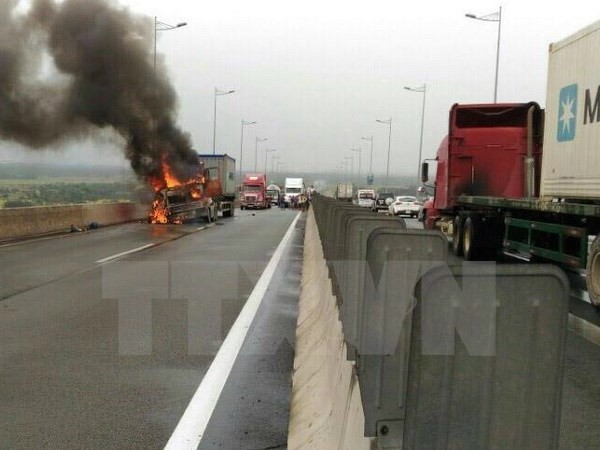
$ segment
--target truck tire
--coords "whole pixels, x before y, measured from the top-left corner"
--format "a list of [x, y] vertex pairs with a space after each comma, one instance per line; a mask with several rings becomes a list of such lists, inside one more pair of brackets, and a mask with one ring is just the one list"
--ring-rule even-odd
[[600, 307], [600, 234], [594, 240], [590, 249], [588, 256], [586, 268], [586, 278], [587, 290], [591, 301], [597, 308]]
[[458, 214], [454, 219], [453, 224], [453, 234], [452, 249], [454, 254], [459, 257], [463, 255], [463, 230], [464, 222]]
[[482, 246], [484, 237], [482, 232], [481, 221], [476, 216], [470, 216], [465, 219], [463, 227], [462, 239], [463, 255], [466, 260], [476, 260], [480, 258], [482, 254]]

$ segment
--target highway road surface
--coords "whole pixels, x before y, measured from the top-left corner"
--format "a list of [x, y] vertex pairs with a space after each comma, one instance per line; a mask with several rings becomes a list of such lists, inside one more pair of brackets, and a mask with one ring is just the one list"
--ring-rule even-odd
[[[0, 396], [2, 407], [0, 418], [0, 448], [164, 448], [215, 356], [221, 344], [276, 248], [297, 215], [294, 211], [272, 209], [257, 212], [237, 211], [234, 219], [223, 219], [207, 228], [202, 224], [167, 226], [132, 223], [91, 231], [0, 246]], [[297, 287], [285, 300], [287, 326], [293, 339]], [[279, 411], [279, 435], [270, 436], [273, 442], [286, 442], [287, 416]], [[291, 282], [299, 284], [298, 256]], [[288, 398], [284, 388], [280, 410], [287, 409]], [[292, 357], [288, 353], [284, 358], [291, 371]], [[289, 375], [282, 385], [291, 383]]]

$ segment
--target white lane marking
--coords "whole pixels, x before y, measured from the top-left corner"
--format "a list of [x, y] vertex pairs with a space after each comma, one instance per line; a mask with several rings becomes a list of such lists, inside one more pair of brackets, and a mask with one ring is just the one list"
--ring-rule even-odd
[[150, 243], [140, 247], [129, 250], [118, 254], [112, 255], [97, 261], [95, 262], [100, 264], [117, 259], [118, 258], [134, 253], [139, 252], [148, 248], [153, 247], [157, 245], [156, 243]]
[[71, 233], [67, 231], [60, 231], [47, 236], [39, 237], [26, 237], [21, 240], [14, 242], [8, 242], [4, 244], [0, 244], [0, 248], [10, 247], [43, 241], [53, 239], [63, 238], [85, 234], [84, 232], [75, 233]]
[[257, 283], [222, 345], [165, 447], [166, 450], [196, 449], [201, 442], [207, 426], [247, 334], [282, 256], [286, 246], [290, 239], [300, 215], [298, 212]]

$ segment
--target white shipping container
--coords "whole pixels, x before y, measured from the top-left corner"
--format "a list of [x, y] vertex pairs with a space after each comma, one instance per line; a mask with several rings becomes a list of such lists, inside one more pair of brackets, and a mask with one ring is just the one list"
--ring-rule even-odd
[[206, 168], [210, 170], [213, 169], [218, 169], [218, 175], [221, 179], [222, 189], [224, 195], [232, 197], [236, 195], [236, 184], [235, 180], [236, 170], [236, 163], [235, 159], [226, 154], [221, 155], [203, 154], [199, 154], [198, 156], [201, 161], [204, 162]]
[[542, 164], [541, 197], [600, 199], [600, 20], [576, 33], [550, 46]]

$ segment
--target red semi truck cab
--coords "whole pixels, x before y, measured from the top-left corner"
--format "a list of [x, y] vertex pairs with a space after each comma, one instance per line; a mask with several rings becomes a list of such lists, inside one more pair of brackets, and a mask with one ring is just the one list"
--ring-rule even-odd
[[264, 209], [270, 207], [270, 203], [267, 198], [266, 187], [266, 175], [262, 173], [251, 173], [245, 175], [240, 194], [240, 205], [241, 209], [253, 208]]
[[[543, 111], [535, 102], [514, 104], [489, 104], [453, 105], [450, 110], [448, 135], [443, 139], [437, 153], [437, 169], [434, 187], [435, 191], [433, 205], [429, 201], [426, 207], [426, 228], [434, 228], [434, 222], [453, 220], [460, 195], [493, 197], [511, 199], [537, 196], [539, 191], [542, 148]], [[423, 178], [427, 178], [427, 168], [425, 164]]]

